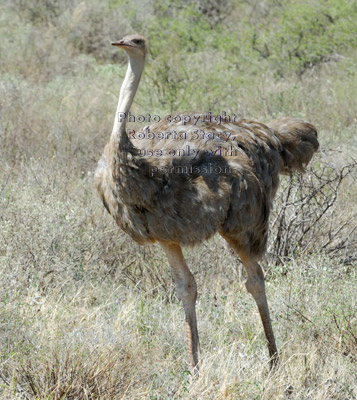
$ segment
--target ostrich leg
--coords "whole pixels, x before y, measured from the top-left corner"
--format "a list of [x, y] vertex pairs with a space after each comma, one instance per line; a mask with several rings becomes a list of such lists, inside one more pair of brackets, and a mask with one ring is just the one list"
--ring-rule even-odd
[[185, 314], [186, 327], [188, 347], [189, 359], [192, 368], [198, 369], [199, 340], [197, 326], [195, 306], [197, 295], [197, 288], [195, 280], [186, 263], [181, 248], [178, 244], [169, 244], [160, 242], [160, 243], [166, 254], [172, 271], [176, 287], [178, 297], [183, 303]]
[[251, 293], [257, 304], [261, 318], [266, 338], [268, 342], [268, 347], [270, 358], [270, 365], [272, 369], [279, 361], [278, 353], [273, 332], [265, 290], [264, 275], [259, 263], [252, 257], [248, 256], [244, 251], [238, 249], [238, 253], [248, 273], [248, 279], [245, 285], [249, 293]]

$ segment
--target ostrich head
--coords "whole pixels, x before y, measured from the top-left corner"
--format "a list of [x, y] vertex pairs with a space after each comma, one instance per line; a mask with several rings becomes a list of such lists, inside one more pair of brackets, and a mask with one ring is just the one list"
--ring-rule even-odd
[[122, 48], [126, 51], [129, 56], [145, 56], [145, 55], [147, 51], [146, 45], [146, 41], [144, 37], [140, 35], [129, 35], [124, 37], [120, 40], [115, 42], [110, 43], [114, 46], [117, 46]]

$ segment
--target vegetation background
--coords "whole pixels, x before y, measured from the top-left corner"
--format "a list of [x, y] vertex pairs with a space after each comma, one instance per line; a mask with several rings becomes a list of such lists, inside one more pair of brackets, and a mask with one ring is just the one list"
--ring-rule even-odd
[[[356, 238], [356, 218], [357, 84], [357, 3], [352, 0], [104, 0], [1, 0], [0, 5], [0, 141], [0, 268], [0, 399], [353, 399], [357, 397]], [[166, 260], [157, 246], [139, 247], [114, 224], [92, 189], [93, 170], [111, 131], [118, 91], [126, 69], [126, 55], [109, 45], [110, 41], [135, 32], [148, 37], [150, 50], [142, 81], [132, 110], [134, 114], [160, 114], [187, 109], [230, 113], [264, 122], [283, 115], [302, 117], [318, 127], [321, 149], [306, 174], [283, 179], [271, 221], [271, 239], [264, 265], [267, 275], [267, 290], [282, 363], [277, 370], [269, 372], [265, 339], [254, 301], [244, 288], [244, 270], [219, 237], [185, 253], [199, 284], [198, 315], [203, 362], [200, 377], [193, 381], [187, 369], [183, 314], [175, 293]]]

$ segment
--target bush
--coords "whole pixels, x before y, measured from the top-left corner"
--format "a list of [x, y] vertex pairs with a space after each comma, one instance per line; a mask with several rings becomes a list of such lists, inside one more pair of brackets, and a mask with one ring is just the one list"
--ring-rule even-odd
[[277, 11], [278, 15], [275, 20], [273, 26], [265, 27], [266, 31], [257, 31], [253, 37], [253, 47], [263, 58], [267, 58], [274, 67], [278, 74], [283, 75], [288, 72], [294, 72], [301, 74], [308, 69], [322, 62], [333, 59], [338, 53], [356, 45], [357, 41], [357, 5], [354, 1], [316, 0], [314, 1], [291, 1], [287, 3], [282, 3]]
[[339, 168], [325, 160], [320, 155], [319, 160], [314, 162], [314, 166], [309, 169], [306, 175], [298, 174], [284, 180], [275, 205], [272, 217], [270, 242], [268, 253], [273, 262], [280, 263], [292, 257], [311, 254], [322, 251], [332, 258], [337, 258], [339, 263], [351, 264], [357, 260], [357, 214], [355, 210], [345, 208], [344, 214], [337, 216], [338, 210], [346, 199], [341, 198], [344, 189], [352, 179], [357, 169], [357, 161]]

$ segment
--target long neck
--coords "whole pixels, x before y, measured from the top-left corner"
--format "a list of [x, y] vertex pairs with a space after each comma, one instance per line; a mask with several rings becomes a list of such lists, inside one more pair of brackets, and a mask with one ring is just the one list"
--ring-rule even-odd
[[145, 61], [145, 57], [133, 57], [129, 56], [129, 62], [127, 71], [122, 85], [120, 91], [119, 98], [114, 121], [114, 124], [111, 136], [111, 141], [117, 150], [124, 149], [124, 148], [128, 150], [133, 147], [126, 133], [126, 118], [124, 118], [122, 113], [127, 114], [132, 104], [140, 81]]

